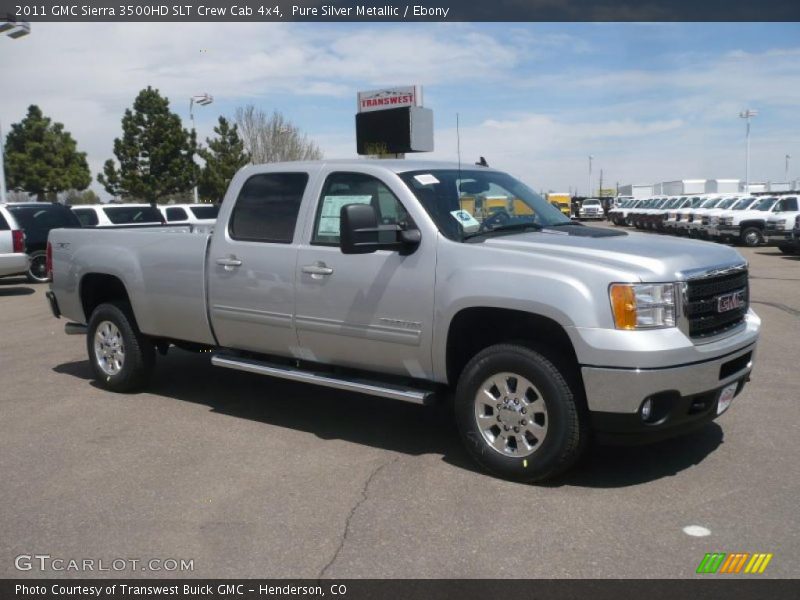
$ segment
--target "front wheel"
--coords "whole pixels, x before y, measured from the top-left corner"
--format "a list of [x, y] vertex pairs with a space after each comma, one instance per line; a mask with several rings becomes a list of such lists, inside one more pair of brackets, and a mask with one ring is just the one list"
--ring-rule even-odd
[[115, 392], [130, 392], [139, 389], [148, 381], [155, 362], [154, 346], [137, 328], [129, 306], [107, 303], [98, 306], [93, 312], [87, 328], [87, 351], [95, 378], [102, 387]]
[[455, 394], [455, 414], [461, 436], [468, 452], [479, 465], [488, 471], [505, 478], [526, 482], [542, 481], [566, 470], [579, 458], [586, 441], [585, 422], [573, 392], [559, 369], [548, 359], [537, 352], [519, 345], [501, 344], [487, 348], [475, 356], [462, 372]]
[[742, 244], [748, 247], [755, 247], [760, 245], [763, 241], [763, 236], [761, 230], [756, 227], [746, 227], [741, 233], [740, 239]]
[[46, 253], [42, 250], [38, 250], [30, 254], [30, 262], [28, 271], [26, 272], [26, 276], [29, 282], [34, 283], [46, 283], [50, 281], [46, 266]]

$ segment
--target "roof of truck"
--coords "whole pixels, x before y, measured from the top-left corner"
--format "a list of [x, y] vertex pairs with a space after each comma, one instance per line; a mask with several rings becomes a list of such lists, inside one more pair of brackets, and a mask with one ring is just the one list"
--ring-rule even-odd
[[312, 166], [319, 167], [327, 165], [334, 165], [338, 167], [361, 167], [365, 166], [380, 167], [398, 173], [411, 171], [441, 169], [482, 170], [495, 170], [490, 167], [476, 165], [472, 160], [460, 163], [418, 159], [357, 159], [328, 159], [309, 161], [301, 161], [253, 165], [249, 168], [258, 169], [262, 167], [270, 167], [270, 171], [275, 168]]

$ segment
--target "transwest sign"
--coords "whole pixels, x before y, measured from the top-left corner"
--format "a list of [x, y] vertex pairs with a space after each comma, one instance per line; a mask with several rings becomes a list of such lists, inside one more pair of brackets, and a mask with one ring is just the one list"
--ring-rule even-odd
[[358, 112], [362, 113], [380, 110], [414, 106], [422, 106], [422, 91], [420, 86], [399, 86], [383, 89], [358, 92]]

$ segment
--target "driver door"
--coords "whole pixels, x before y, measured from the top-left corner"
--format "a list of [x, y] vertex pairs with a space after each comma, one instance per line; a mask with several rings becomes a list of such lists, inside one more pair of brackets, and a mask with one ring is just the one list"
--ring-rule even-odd
[[368, 254], [344, 255], [339, 248], [339, 212], [344, 204], [369, 203], [375, 207], [381, 224], [414, 224], [391, 186], [377, 177], [361, 172], [334, 172], [327, 174], [316, 202], [312, 228], [306, 232], [306, 239], [300, 247], [297, 264], [295, 324], [303, 358], [314, 361], [419, 378], [432, 377], [431, 348], [436, 239], [427, 235], [413, 254], [403, 256], [397, 251], [381, 250]]

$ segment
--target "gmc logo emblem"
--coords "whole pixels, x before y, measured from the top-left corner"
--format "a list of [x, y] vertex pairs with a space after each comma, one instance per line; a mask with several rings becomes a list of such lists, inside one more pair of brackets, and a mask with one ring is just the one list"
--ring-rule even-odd
[[745, 306], [745, 290], [738, 290], [738, 291], [717, 297], [717, 312], [722, 313], [741, 308]]

